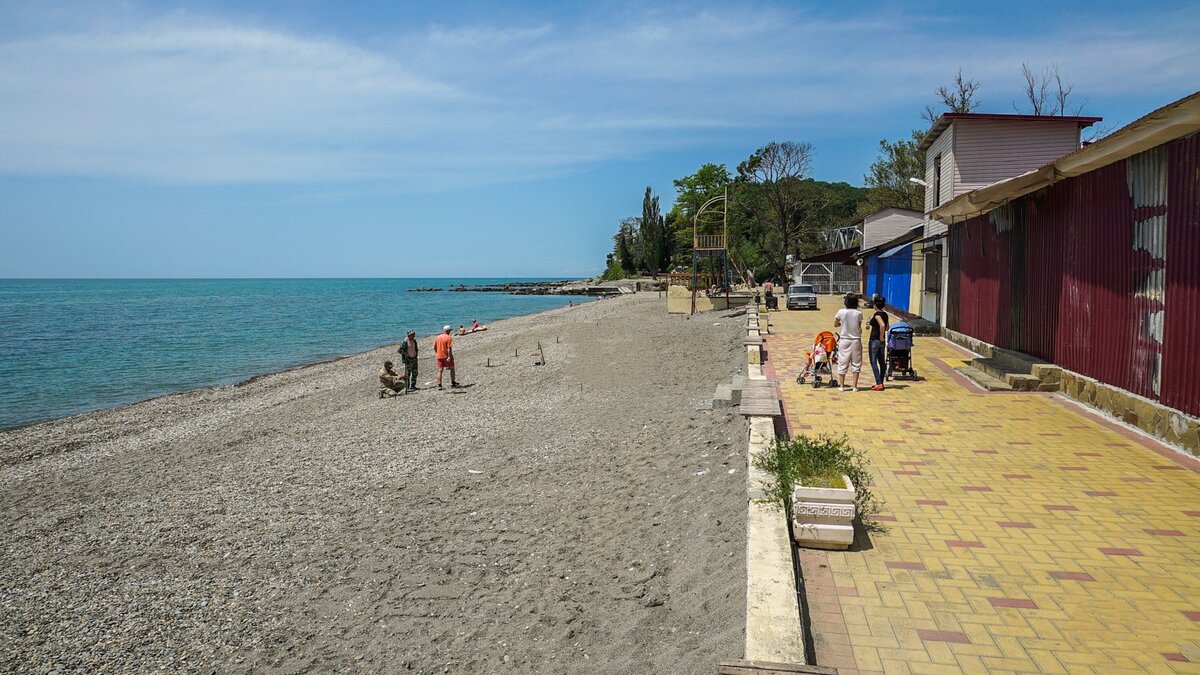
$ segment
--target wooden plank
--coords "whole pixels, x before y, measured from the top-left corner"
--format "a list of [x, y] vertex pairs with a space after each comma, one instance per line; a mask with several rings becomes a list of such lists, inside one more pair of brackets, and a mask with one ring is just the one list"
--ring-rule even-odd
[[746, 660], [724, 660], [719, 663], [718, 675], [837, 675], [837, 669], [831, 667]]
[[739, 408], [740, 414], [747, 416], [754, 415], [777, 416], [781, 414], [780, 406], [775, 383], [767, 380], [751, 380], [745, 383]]

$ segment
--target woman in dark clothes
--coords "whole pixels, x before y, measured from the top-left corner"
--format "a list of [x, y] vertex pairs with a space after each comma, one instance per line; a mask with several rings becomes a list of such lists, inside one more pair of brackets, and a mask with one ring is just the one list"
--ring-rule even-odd
[[872, 305], [876, 309], [869, 322], [870, 328], [868, 347], [869, 359], [876, 383], [871, 389], [876, 392], [884, 390], [884, 381], [887, 363], [885, 350], [889, 320], [889, 316], [883, 310], [886, 303], [885, 298], [877, 295], [873, 298]]

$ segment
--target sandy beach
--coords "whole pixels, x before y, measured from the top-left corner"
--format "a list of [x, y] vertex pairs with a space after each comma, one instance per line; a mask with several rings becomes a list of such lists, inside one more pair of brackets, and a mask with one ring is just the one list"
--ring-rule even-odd
[[[254, 379], [239, 386], [200, 390], [0, 433], [0, 670], [22, 672], [87, 671], [306, 672], [344, 670], [375, 672], [713, 672], [717, 660], [742, 656], [745, 582], [745, 423], [727, 409], [708, 409], [714, 387], [746, 367], [739, 319], [710, 314], [694, 320], [665, 314], [665, 300], [644, 293], [497, 322], [486, 332], [454, 339], [464, 390], [424, 388], [413, 395], [378, 400], [375, 374], [384, 358], [399, 361], [393, 347]], [[420, 384], [433, 380], [432, 343], [421, 340]], [[534, 367], [529, 356], [540, 340], [548, 363]]]

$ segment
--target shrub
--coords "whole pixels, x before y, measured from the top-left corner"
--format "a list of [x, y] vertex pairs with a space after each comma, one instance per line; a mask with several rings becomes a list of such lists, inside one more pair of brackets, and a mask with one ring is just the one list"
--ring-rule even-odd
[[629, 275], [625, 269], [621, 265], [619, 261], [614, 260], [605, 271], [601, 277], [601, 280], [606, 281], [620, 280], [628, 277]]
[[796, 486], [845, 488], [842, 475], [848, 476], [855, 487], [856, 514], [866, 524], [870, 524], [870, 516], [878, 512], [881, 505], [869, 487], [872, 479], [869, 469], [870, 460], [862, 451], [852, 447], [845, 436], [818, 435], [815, 439], [803, 435], [790, 439], [777, 439], [768, 451], [754, 458], [754, 466], [771, 476], [764, 486], [766, 497], [761, 501], [777, 504], [784, 509], [790, 519], [793, 508], [792, 493]]

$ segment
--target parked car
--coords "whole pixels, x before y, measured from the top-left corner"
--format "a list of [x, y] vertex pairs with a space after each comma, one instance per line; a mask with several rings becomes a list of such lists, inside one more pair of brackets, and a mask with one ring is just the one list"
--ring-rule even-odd
[[812, 285], [797, 284], [789, 287], [787, 291], [787, 310], [802, 309], [817, 309], [817, 295]]

